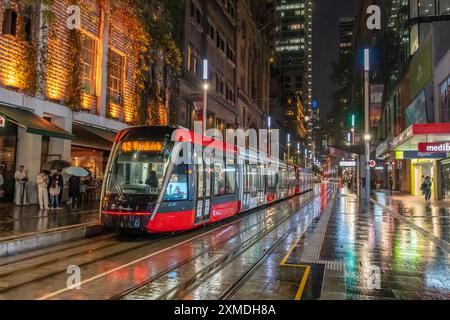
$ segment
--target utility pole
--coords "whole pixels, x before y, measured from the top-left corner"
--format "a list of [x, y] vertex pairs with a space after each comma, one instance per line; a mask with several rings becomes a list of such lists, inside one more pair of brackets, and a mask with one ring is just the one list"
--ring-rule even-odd
[[371, 140], [370, 134], [369, 119], [370, 115], [369, 102], [369, 90], [370, 58], [370, 53], [369, 49], [364, 49], [364, 84], [365, 106], [365, 157], [366, 179], [366, 189], [365, 187], [366, 195], [366, 201], [370, 203], [371, 189], [371, 180], [370, 163], [369, 165], [370, 159], [370, 138]]

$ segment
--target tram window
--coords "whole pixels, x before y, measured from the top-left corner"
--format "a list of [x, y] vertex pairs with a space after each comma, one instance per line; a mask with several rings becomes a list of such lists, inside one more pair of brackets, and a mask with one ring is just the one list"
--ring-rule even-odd
[[252, 193], [256, 193], [258, 189], [258, 171], [256, 167], [257, 166], [250, 166], [251, 173], [250, 174], [250, 192]]
[[215, 163], [214, 166], [214, 195], [216, 196], [225, 194], [225, 175], [223, 163]]
[[251, 172], [250, 174], [249, 166], [248, 165], [244, 165], [243, 168], [243, 187], [244, 193], [246, 193], [250, 192]]
[[264, 191], [265, 185], [264, 178], [265, 180], [263, 173], [263, 168], [259, 167], [258, 170], [258, 191]]
[[165, 195], [163, 201], [179, 201], [188, 199], [188, 168], [186, 164], [175, 166], [170, 177], [170, 179], [166, 189]]
[[270, 189], [275, 189], [276, 187], [276, 176], [274, 172], [269, 172], [269, 174], [267, 176], [267, 187]]
[[233, 164], [227, 164], [226, 169], [225, 189], [225, 193], [228, 194], [232, 194], [236, 193], [236, 166]]

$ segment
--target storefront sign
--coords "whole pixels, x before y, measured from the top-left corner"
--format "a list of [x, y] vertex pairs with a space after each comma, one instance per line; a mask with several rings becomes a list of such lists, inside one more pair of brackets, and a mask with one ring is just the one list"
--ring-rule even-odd
[[450, 153], [450, 142], [444, 142], [440, 143], [419, 143], [418, 150], [423, 153]]
[[5, 127], [6, 125], [6, 121], [5, 117], [4, 117], [0, 115], [0, 127]]
[[381, 117], [382, 109], [382, 104], [384, 88], [384, 85], [371, 85], [370, 88], [370, 124], [371, 128], [378, 127]]
[[397, 151], [396, 154], [396, 159], [399, 160], [421, 159], [443, 159], [447, 158], [447, 154], [445, 153], [423, 153], [416, 151]]
[[349, 160], [351, 161], [340, 161], [339, 166], [342, 167], [356, 167], [356, 161]]

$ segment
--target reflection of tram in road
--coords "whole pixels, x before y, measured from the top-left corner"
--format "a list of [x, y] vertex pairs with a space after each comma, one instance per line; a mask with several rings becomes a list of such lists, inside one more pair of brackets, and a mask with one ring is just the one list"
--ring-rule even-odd
[[[280, 161], [276, 172], [266, 168], [258, 161], [260, 154], [255, 150], [247, 150], [219, 141], [203, 141], [200, 137], [189, 131], [172, 127], [137, 127], [124, 130], [118, 134], [109, 160], [106, 179], [103, 186], [101, 212], [103, 226], [154, 233], [187, 230], [209, 223], [215, 222], [263, 205], [309, 191], [313, 189], [312, 173], [306, 169], [285, 164]], [[194, 151], [184, 157], [183, 152], [173, 152], [172, 133], [178, 141], [191, 144], [188, 149], [213, 147], [220, 152], [214, 155], [215, 160], [221, 152], [224, 159], [210, 164], [205, 164]], [[176, 164], [182, 162], [171, 157], [181, 157], [185, 160], [183, 164]], [[186, 161], [187, 156], [197, 157]]]

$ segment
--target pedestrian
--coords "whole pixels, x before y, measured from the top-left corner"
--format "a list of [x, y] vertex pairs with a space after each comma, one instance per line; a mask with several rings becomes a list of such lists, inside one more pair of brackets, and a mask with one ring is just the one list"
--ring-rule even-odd
[[64, 180], [61, 169], [59, 169], [52, 177], [52, 182], [56, 180], [57, 181], [59, 186], [60, 186], [60, 192], [58, 196], [58, 202], [60, 206], [62, 205], [62, 201], [64, 188]]
[[431, 198], [432, 182], [430, 177], [428, 176], [427, 176], [424, 181], [422, 185], [422, 190], [424, 194], [426, 203], [430, 203], [431, 202]]
[[21, 165], [14, 175], [15, 183], [15, 204], [19, 206], [23, 205], [27, 205], [27, 203], [26, 182], [28, 181], [24, 166], [22, 165]]
[[5, 191], [3, 187], [5, 181], [4, 180], [3, 173], [3, 169], [0, 169], [0, 199], [3, 199], [5, 195]]
[[78, 202], [80, 195], [80, 178], [75, 176], [71, 176], [69, 179], [69, 196], [71, 199], [71, 206], [72, 210], [77, 211], [78, 211]]
[[38, 199], [39, 205], [41, 210], [47, 210], [49, 209], [49, 205], [48, 188], [49, 178], [46, 171], [42, 170], [40, 174], [37, 177], [36, 181], [38, 189]]
[[59, 198], [60, 191], [60, 187], [58, 182], [55, 178], [55, 180], [53, 180], [51, 186], [49, 190], [51, 198], [51, 209], [54, 210], [60, 210], [58, 196]]
[[392, 197], [393, 193], [393, 189], [394, 185], [393, 177], [391, 175], [389, 178], [389, 188], [390, 194]]

